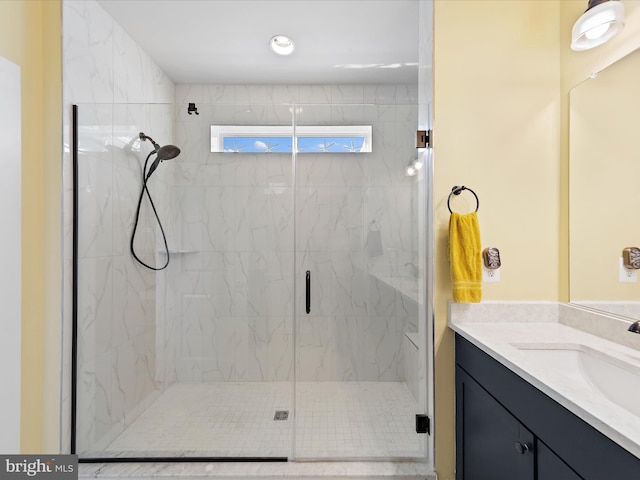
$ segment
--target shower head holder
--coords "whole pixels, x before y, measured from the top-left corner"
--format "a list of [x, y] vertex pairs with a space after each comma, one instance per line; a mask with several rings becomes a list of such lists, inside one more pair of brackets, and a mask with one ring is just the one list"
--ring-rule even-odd
[[149, 140], [152, 144], [153, 145], [156, 152], [160, 149], [160, 147], [153, 139], [142, 132], [140, 132], [139, 135], [139, 137], [142, 141]]

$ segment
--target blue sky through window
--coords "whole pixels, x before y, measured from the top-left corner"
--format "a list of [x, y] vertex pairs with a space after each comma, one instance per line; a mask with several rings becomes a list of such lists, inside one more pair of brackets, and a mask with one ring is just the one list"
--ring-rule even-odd
[[[250, 137], [226, 136], [223, 141], [223, 148], [224, 152], [242, 153], [292, 153], [292, 137]], [[303, 153], [357, 153], [361, 152], [365, 139], [361, 137], [298, 137], [298, 152]]]
[[[291, 153], [293, 148], [293, 128], [288, 126], [211, 125], [211, 152], [242, 153]], [[331, 125], [329, 126], [300, 126], [295, 129], [297, 140], [298, 153], [364, 153], [372, 151], [372, 127], [368, 125]]]

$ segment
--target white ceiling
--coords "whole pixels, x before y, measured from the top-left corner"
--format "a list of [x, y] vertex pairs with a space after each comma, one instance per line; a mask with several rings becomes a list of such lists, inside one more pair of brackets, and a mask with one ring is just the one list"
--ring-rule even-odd
[[[179, 83], [313, 84], [324, 83], [417, 83], [419, 0], [98, 0], [124, 29], [157, 63], [174, 82]], [[277, 33], [291, 36], [296, 44], [295, 52], [287, 57], [277, 55], [268, 48], [269, 39]]]

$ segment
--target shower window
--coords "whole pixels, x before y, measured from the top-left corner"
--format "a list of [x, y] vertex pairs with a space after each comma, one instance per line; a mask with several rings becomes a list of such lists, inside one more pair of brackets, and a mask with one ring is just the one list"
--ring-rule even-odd
[[293, 141], [297, 146], [296, 153], [372, 153], [372, 127], [368, 125], [342, 126], [304, 126], [295, 128], [295, 138], [292, 126], [250, 126], [228, 125], [211, 125], [211, 152], [238, 153], [291, 153], [293, 149]]

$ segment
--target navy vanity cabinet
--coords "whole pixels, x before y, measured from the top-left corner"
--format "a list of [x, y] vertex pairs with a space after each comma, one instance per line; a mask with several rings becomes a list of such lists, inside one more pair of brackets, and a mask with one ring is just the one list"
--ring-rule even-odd
[[457, 480], [515, 480], [534, 480], [534, 436], [484, 389], [460, 368], [456, 366], [456, 410], [463, 413], [463, 421], [458, 421], [457, 444]]
[[552, 451], [543, 443], [538, 439], [536, 442], [536, 454], [537, 458], [536, 462], [537, 470], [537, 474], [536, 478], [539, 480], [581, 480], [582, 477], [578, 475]]
[[456, 480], [640, 480], [640, 459], [607, 437], [461, 336], [456, 333]]

